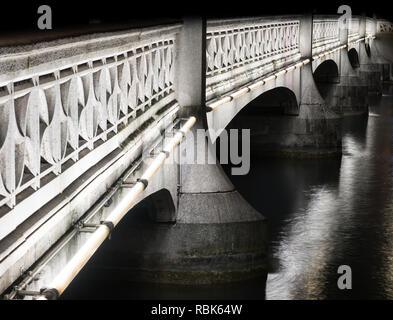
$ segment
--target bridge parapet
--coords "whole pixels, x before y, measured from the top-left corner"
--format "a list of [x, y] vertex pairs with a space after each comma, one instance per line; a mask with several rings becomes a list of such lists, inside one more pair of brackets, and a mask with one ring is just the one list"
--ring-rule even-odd
[[378, 34], [393, 33], [393, 23], [387, 20], [378, 20], [377, 23], [377, 28], [376, 33]]
[[361, 18], [355, 17], [351, 19], [350, 22], [348, 33], [348, 42], [352, 42], [359, 39], [361, 36], [359, 32], [360, 30], [360, 19]]
[[338, 46], [340, 44], [338, 19], [337, 16], [316, 16], [313, 20], [313, 37], [312, 50], [313, 54], [318, 54], [325, 51]]
[[[299, 33], [300, 17], [296, 16], [283, 16], [279, 17], [263, 17], [250, 19], [210, 20], [207, 25], [206, 62], [206, 100], [211, 101], [246, 84], [296, 62], [301, 58], [299, 41], [300, 37]], [[364, 28], [368, 29], [365, 36], [372, 36], [375, 23], [373, 19], [367, 20], [367, 26], [361, 27], [361, 17], [353, 17], [350, 22], [348, 31], [345, 37], [345, 43], [340, 35], [339, 20], [339, 15], [318, 15], [313, 18], [312, 47], [312, 54], [313, 58], [327, 53], [332, 54], [338, 59], [338, 50], [340, 46], [351, 47], [355, 45], [364, 38]], [[313, 62], [315, 68], [319, 62]]]
[[175, 103], [174, 78], [175, 39], [181, 25], [170, 25], [133, 31], [99, 34], [24, 47], [2, 49], [0, 59], [0, 239], [2, 239], [46, 203], [61, 193], [85, 172], [119, 147], [133, 132], [167, 106]]
[[300, 60], [299, 43], [299, 17], [270, 17], [268, 18], [217, 20], [208, 21], [207, 30], [206, 57], [207, 55], [206, 70], [207, 77], [206, 82], [207, 89], [206, 94], [207, 101], [211, 99], [282, 67]]
[[365, 27], [366, 37], [370, 37], [375, 36], [376, 32], [376, 24], [374, 19], [367, 17], [366, 20], [366, 25]]

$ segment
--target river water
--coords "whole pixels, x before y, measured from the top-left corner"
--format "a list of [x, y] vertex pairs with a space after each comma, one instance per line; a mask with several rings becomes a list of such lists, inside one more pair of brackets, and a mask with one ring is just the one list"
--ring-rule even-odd
[[[112, 279], [94, 279], [94, 273], [82, 272], [64, 294], [63, 299], [117, 298], [130, 299], [182, 299], [186, 298], [249, 299], [393, 299], [393, 96], [385, 95], [371, 99], [369, 116], [346, 117], [343, 123], [343, 156], [339, 158], [303, 160], [252, 158], [250, 174], [243, 176], [231, 177], [238, 190], [254, 207], [268, 218], [269, 238], [269, 271], [266, 283], [262, 280], [210, 287], [180, 287], [176, 286], [128, 283]], [[352, 273], [352, 289], [340, 290], [337, 285], [339, 265], [350, 266]]]
[[[266, 299], [393, 299], [393, 293], [393, 96], [384, 95], [380, 98], [370, 98], [369, 117], [356, 116], [345, 118], [343, 125], [343, 156], [339, 159], [287, 160], [276, 160], [252, 159], [251, 170], [248, 176], [237, 176], [234, 182], [238, 189], [254, 207], [268, 217], [269, 225], [270, 266], [266, 286]], [[350, 266], [352, 273], [352, 290], [340, 290], [337, 285], [338, 278], [342, 275], [337, 272], [340, 265]]]

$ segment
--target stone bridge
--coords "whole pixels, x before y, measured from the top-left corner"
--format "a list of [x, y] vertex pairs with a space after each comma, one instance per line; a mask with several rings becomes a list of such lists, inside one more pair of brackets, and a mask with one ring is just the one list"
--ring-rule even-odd
[[[5, 298], [58, 298], [107, 237], [112, 233], [110, 256], [120, 262], [122, 268], [115, 270], [103, 260], [106, 272], [123, 272], [125, 278], [136, 274], [142, 280], [173, 283], [202, 283], [223, 282], [249, 278], [266, 271], [266, 222], [262, 215], [251, 207], [236, 190], [218, 164], [183, 164], [173, 160], [191, 148], [205, 154], [213, 152], [213, 144], [224, 129], [235, 126], [252, 129], [252, 144], [261, 149], [304, 157], [341, 154], [340, 118], [347, 115], [368, 113], [368, 94], [381, 94], [381, 79], [390, 80], [392, 58], [390, 51], [393, 26], [390, 22], [363, 17], [353, 17], [349, 23], [340, 28], [338, 16], [280, 16], [206, 21], [190, 17], [177, 24], [82, 36], [24, 46], [0, 48], [0, 290]], [[149, 222], [127, 217], [127, 232], [117, 237], [115, 227], [131, 208], [143, 200], [148, 208]], [[208, 142], [202, 146], [183, 138], [199, 129], [210, 129]]]

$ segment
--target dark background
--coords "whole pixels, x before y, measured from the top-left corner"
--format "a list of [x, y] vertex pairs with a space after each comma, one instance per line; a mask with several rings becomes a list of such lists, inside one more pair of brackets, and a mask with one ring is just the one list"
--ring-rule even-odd
[[[56, 1], [41, 1], [31, 0], [27, 3], [13, 0], [2, 2], [0, 24], [0, 46], [4, 44], [4, 38], [25, 42], [32, 38], [39, 39], [47, 37], [55, 37], [62, 34], [71, 35], [87, 32], [120, 29], [127, 27], [140, 26], [169, 22], [176, 20], [185, 15], [199, 15], [207, 17], [257, 16], [261, 15], [313, 13], [318, 14], [335, 14], [339, 5], [346, 4], [351, 6], [353, 15], [364, 14], [393, 20], [393, 11], [388, 1], [369, 1], [365, 3], [358, 1], [316, 1], [248, 0], [216, 0], [203, 0], [199, 1], [193, 0], [173, 1], [159, 0], [108, 0], [84, 1], [80, 0]], [[44, 4], [51, 5], [53, 17], [53, 31], [38, 31], [37, 22], [39, 15], [37, 11], [38, 7]]]

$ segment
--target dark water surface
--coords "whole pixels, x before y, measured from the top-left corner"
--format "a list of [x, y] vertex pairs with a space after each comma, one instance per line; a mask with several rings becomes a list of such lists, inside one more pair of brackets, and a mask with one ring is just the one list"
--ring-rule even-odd
[[[236, 176], [233, 181], [240, 192], [254, 207], [268, 218], [269, 232], [269, 272], [266, 284], [261, 280], [209, 287], [174, 286], [132, 283], [103, 277], [83, 270], [64, 294], [63, 299], [117, 298], [124, 299], [185, 299], [189, 298], [242, 299], [393, 299], [393, 114], [393, 96], [385, 95], [371, 103], [369, 117], [358, 116], [345, 118], [343, 126], [343, 156], [339, 158], [303, 160], [252, 159], [251, 170], [247, 176]], [[337, 270], [340, 265], [349, 265], [352, 270], [352, 290], [338, 290], [337, 283], [339, 276]]]
[[[385, 95], [379, 99], [372, 99], [368, 117], [355, 116], [345, 118], [343, 125], [343, 155], [341, 159], [287, 160], [269, 160], [253, 159], [249, 177], [236, 177], [234, 183], [250, 203], [267, 217], [269, 222], [270, 266], [266, 287], [266, 299], [393, 299], [393, 175], [392, 171], [393, 157], [393, 97]], [[339, 290], [337, 284], [339, 276], [337, 272], [340, 265], [349, 265], [352, 270], [352, 290]]]

